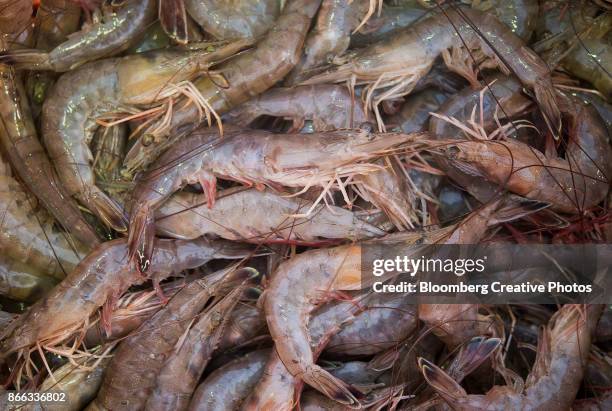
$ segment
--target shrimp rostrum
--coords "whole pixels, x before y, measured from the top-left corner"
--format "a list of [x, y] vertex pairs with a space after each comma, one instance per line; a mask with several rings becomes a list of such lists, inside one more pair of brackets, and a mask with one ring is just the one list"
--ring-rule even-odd
[[[554, 133], [558, 133], [561, 125], [560, 114], [548, 67], [535, 53], [525, 46], [521, 39], [493, 15], [462, 7], [451, 7], [418, 22], [389, 38], [347, 57], [348, 61], [308, 80], [302, 84], [314, 84], [330, 82], [348, 82], [367, 85], [365, 96], [366, 105], [373, 108], [381, 129], [383, 124], [378, 108], [382, 101], [403, 96], [411, 92], [419, 80], [429, 72], [438, 56], [442, 56], [449, 69], [463, 76], [474, 86], [478, 85], [477, 73], [472, 57], [481, 62], [477, 68], [500, 68], [508, 74], [511, 70], [525, 86], [533, 90], [545, 118]], [[474, 22], [478, 22], [478, 31], [474, 30]]]
[[[216, 132], [204, 129], [195, 132], [166, 151], [158, 160], [158, 166], [152, 169], [141, 178], [133, 197], [129, 235], [130, 256], [143, 269], [148, 266], [153, 251], [154, 223], [154, 211], [176, 191], [187, 184], [200, 183], [204, 189], [210, 207], [214, 206], [217, 177], [236, 181], [261, 188], [265, 186], [302, 188], [302, 193], [311, 187], [323, 187], [322, 199], [335, 183], [344, 191], [344, 185], [340, 179], [380, 170], [382, 166], [367, 162], [372, 159], [384, 155], [398, 145], [412, 141], [417, 135], [394, 133], [374, 135], [364, 130], [348, 130], [309, 134], [274, 134], [257, 130], [234, 130], [226, 132], [222, 140]], [[302, 214], [309, 215], [318, 201]]]

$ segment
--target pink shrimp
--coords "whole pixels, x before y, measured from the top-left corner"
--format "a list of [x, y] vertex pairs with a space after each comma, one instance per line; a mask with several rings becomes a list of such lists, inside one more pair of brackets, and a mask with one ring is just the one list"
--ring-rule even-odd
[[[13, 352], [28, 349], [36, 344], [51, 345], [64, 341], [80, 328], [97, 309], [105, 305], [106, 313], [101, 320], [106, 321], [106, 330], [111, 329], [107, 319], [118, 298], [132, 285], [143, 283], [147, 279], [142, 276], [128, 264], [127, 240], [121, 239], [103, 243], [85, 258], [66, 279], [59, 284], [48, 296], [31, 307], [4, 337], [0, 347], [0, 359]], [[194, 268], [202, 265], [214, 258], [240, 258], [248, 255], [248, 249], [232, 243], [201, 239], [194, 241], [172, 240], [157, 240], [157, 251], [153, 256], [153, 261], [158, 264], [151, 276], [155, 285], [165, 278], [188, 268]]]
[[572, 102], [567, 112], [571, 120], [570, 137], [565, 150], [565, 158], [548, 158], [541, 152], [519, 141], [510, 140], [501, 142], [491, 141], [464, 141], [454, 144], [446, 150], [446, 157], [451, 165], [469, 175], [483, 177], [492, 182], [502, 185], [507, 189], [525, 197], [550, 204], [553, 209], [568, 213], [577, 213], [595, 206], [606, 197], [612, 177], [612, 148], [609, 143], [605, 125], [594, 108]]
[[[285, 363], [282, 358], [277, 344], [265, 367], [264, 376], [254, 388], [251, 394], [247, 397], [242, 406], [243, 411], [257, 411], [263, 409], [291, 410], [299, 398], [303, 383], [301, 378], [290, 371], [296, 367]], [[322, 307], [314, 313], [308, 325], [309, 346], [312, 350], [313, 359], [319, 356], [331, 337], [340, 330], [342, 326], [349, 322], [360, 309], [357, 301], [346, 300], [332, 303]], [[358, 407], [358, 403], [353, 395], [348, 390], [349, 407]], [[329, 376], [335, 378], [317, 365], [313, 365]], [[290, 339], [290, 335], [284, 335], [284, 345]], [[300, 359], [300, 363], [305, 364], [309, 359]]]
[[100, 391], [92, 406], [97, 410], [143, 409], [149, 396], [155, 387], [157, 377], [176, 344], [187, 329], [191, 322], [210, 300], [214, 296], [223, 292], [248, 278], [252, 278], [253, 270], [236, 270], [233, 265], [187, 285], [162, 309], [141, 326], [137, 331], [124, 340], [118, 348], [105, 375]]
[[535, 364], [526, 381], [526, 389], [522, 392], [518, 392], [507, 386], [495, 386], [483, 395], [468, 395], [464, 389], [444, 371], [429, 361], [421, 359], [419, 365], [426, 380], [447, 403], [455, 410], [506, 410], [510, 409], [531, 410], [551, 410], [570, 409], [581, 382], [591, 343], [591, 337], [602, 309], [600, 305], [584, 306], [569, 304], [564, 306], [552, 317], [539, 342]]
[[[347, 130], [310, 134], [273, 134], [258, 130], [247, 131], [239, 130], [228, 131], [221, 140], [215, 132], [206, 129], [197, 131], [176, 144], [158, 159], [160, 166], [143, 175], [133, 196], [129, 234], [130, 257], [144, 270], [148, 265], [153, 248], [152, 239], [154, 235], [154, 211], [176, 191], [188, 183], [200, 183], [207, 193], [208, 204], [212, 207], [214, 203], [217, 177], [234, 180], [261, 188], [265, 185], [275, 187], [302, 187], [321, 186], [327, 190], [341, 178], [381, 170], [381, 166], [365, 162], [382, 155], [394, 146], [412, 141], [419, 136], [393, 133], [376, 135], [360, 130]], [[306, 210], [303, 214], [309, 215], [311, 210]]]
[[[359, 84], [367, 84], [366, 105], [375, 111], [381, 130], [383, 124], [378, 108], [382, 101], [399, 97], [410, 93], [420, 78], [429, 72], [436, 58], [442, 55], [448, 67], [465, 77], [474, 85], [478, 84], [471, 57], [476, 55], [475, 61], [485, 60], [481, 67], [500, 67], [506, 71], [511, 71], [528, 87], [534, 90], [536, 98], [551, 129], [556, 136], [560, 132], [561, 118], [548, 67], [536, 54], [525, 46], [521, 39], [493, 15], [462, 7], [449, 7], [412, 25], [389, 38], [348, 57], [348, 61], [322, 74], [316, 75], [302, 84], [313, 84], [350, 81]], [[473, 22], [478, 22], [478, 32], [473, 27]], [[384, 89], [380, 94], [374, 96], [374, 91]]]
[[[155, 224], [159, 233], [173, 238], [186, 239], [194, 239], [207, 234], [213, 234], [229, 240], [263, 243], [291, 242], [302, 243], [315, 243], [329, 239], [360, 239], [385, 235], [384, 231], [362, 221], [353, 213], [340, 207], [319, 205], [314, 208], [310, 216], [302, 217], [291, 217], [310, 209], [312, 202], [293, 197], [288, 197], [275, 194], [269, 190], [263, 191], [239, 188], [226, 190], [220, 192], [213, 208], [206, 206], [206, 195], [182, 192], [176, 194], [157, 211]], [[252, 217], [245, 221], [243, 217], [246, 212]]]

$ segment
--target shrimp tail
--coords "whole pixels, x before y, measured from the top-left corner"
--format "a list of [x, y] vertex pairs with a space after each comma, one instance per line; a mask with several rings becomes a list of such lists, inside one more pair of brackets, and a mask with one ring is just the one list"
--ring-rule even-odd
[[180, 0], [159, 0], [159, 16], [162, 27], [168, 36], [181, 44], [187, 44], [188, 39], [187, 24], [187, 16], [184, 1]]
[[452, 378], [444, 371], [429, 361], [421, 357], [418, 360], [419, 367], [427, 383], [441, 396], [450, 403], [460, 398], [463, 398], [467, 396], [466, 391]]
[[89, 204], [93, 209], [92, 211], [101, 218], [104, 223], [119, 232], [126, 232], [128, 228], [128, 222], [126, 218], [122, 207], [100, 190], [95, 190], [88, 200]]
[[49, 59], [49, 53], [35, 49], [22, 49], [20, 50], [10, 50], [0, 53], [0, 63], [11, 65], [18, 69], [41, 70], [53, 70], [51, 63]]
[[554, 88], [551, 83], [545, 81], [537, 80], [534, 86], [535, 97], [541, 110], [542, 114], [547, 125], [555, 139], [558, 139], [560, 135], [562, 126], [561, 117], [561, 113], [557, 103], [556, 93]]
[[344, 404], [352, 408], [359, 408], [360, 405], [358, 401], [349, 389], [348, 385], [339, 379], [335, 377], [321, 367], [314, 365], [305, 372], [301, 377], [304, 382], [316, 389], [328, 397], [342, 404]]
[[129, 258], [130, 262], [135, 263], [141, 273], [146, 272], [149, 267], [153, 252], [154, 244], [155, 227], [154, 220], [154, 215], [147, 205], [141, 204], [132, 216], [128, 238]]

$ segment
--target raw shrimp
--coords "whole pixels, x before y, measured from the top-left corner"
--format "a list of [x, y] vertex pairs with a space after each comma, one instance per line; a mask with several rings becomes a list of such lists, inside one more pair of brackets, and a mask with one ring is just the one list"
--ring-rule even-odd
[[74, 34], [67, 40], [48, 52], [34, 49], [30, 50], [17, 50], [9, 51], [0, 56], [0, 62], [10, 63], [21, 69], [34, 70], [48, 70], [63, 72], [71, 70], [87, 62], [116, 55], [126, 50], [134, 42], [138, 41], [150, 23], [154, 22], [156, 15], [156, 0], [125, 0], [120, 6], [101, 21]]
[[192, 18], [206, 31], [218, 39], [255, 38], [259, 37], [268, 31], [280, 13], [280, 0], [184, 0], [187, 11]]
[[[312, 206], [312, 202], [294, 197], [281, 196], [273, 193], [269, 190], [261, 191], [254, 189], [229, 189], [219, 193], [213, 208], [206, 206], [206, 195], [182, 192], [174, 195], [156, 214], [156, 226], [159, 233], [173, 238], [194, 239], [206, 234], [214, 234], [226, 239], [258, 243], [279, 242], [315, 243], [327, 239], [361, 239], [384, 235], [383, 231], [358, 219], [354, 213], [339, 207], [319, 205], [314, 208], [310, 216], [299, 218], [290, 216], [302, 213]], [[246, 221], [243, 216], [249, 214], [250, 218]]]
[[237, 409], [263, 375], [264, 368], [271, 354], [271, 349], [264, 349], [248, 353], [215, 370], [198, 386], [193, 395], [188, 410], [193, 411], [232, 411]]
[[244, 286], [239, 286], [233, 290], [212, 307], [207, 307], [204, 312], [200, 313], [200, 317], [189, 330], [184, 340], [171, 356], [167, 359], [157, 377], [156, 385], [145, 406], [145, 410], [168, 410], [173, 411], [186, 410], [189, 404], [192, 395], [213, 352], [216, 348], [222, 336], [230, 314], [238, 302], [240, 296], [244, 290]]
[[0, 0], [0, 35], [5, 34], [17, 34], [27, 25], [31, 18], [32, 14], [32, 1], [28, 0]]
[[48, 276], [35, 272], [29, 267], [17, 264], [2, 257], [0, 260], [0, 295], [7, 297], [15, 301], [21, 301], [33, 303], [46, 294], [57, 284], [58, 280]]
[[348, 324], [338, 333], [333, 336], [325, 349], [325, 353], [338, 354], [361, 355], [373, 355], [394, 346], [409, 336], [415, 329], [417, 325], [416, 311], [414, 306], [409, 304], [408, 299], [391, 294], [375, 294], [362, 304], [364, 311], [358, 314], [354, 320]]
[[361, 18], [369, 5], [369, 0], [323, 0], [317, 16], [316, 23], [307, 38], [304, 49], [304, 55], [289, 77], [289, 84], [295, 84], [303, 80], [305, 75], [316, 66], [331, 62], [334, 58], [343, 54], [349, 48], [350, 35], [359, 24]]
[[316, 306], [325, 300], [325, 294], [332, 295], [333, 291], [361, 289], [361, 249], [358, 244], [327, 249], [307, 251], [281, 264], [278, 268], [262, 297], [264, 310], [271, 336], [275, 342], [276, 352], [290, 373], [332, 399], [346, 405], [357, 406], [358, 402], [345, 383], [333, 376], [315, 363], [308, 330], [308, 321]]
[[605, 125], [594, 108], [575, 102], [568, 101], [569, 110], [565, 110], [571, 120], [570, 131], [570, 138], [565, 149], [565, 158], [547, 158], [540, 152], [521, 142], [510, 140], [502, 142], [488, 141], [464, 141], [450, 147], [446, 158], [452, 166], [469, 175], [483, 177], [492, 182], [502, 185], [507, 189], [520, 195], [540, 202], [549, 203], [554, 210], [570, 213], [576, 213], [594, 206], [604, 199], [608, 191], [612, 172], [612, 150]]
[[[270, 88], [287, 75], [298, 61], [310, 22], [317, 10], [321, 0], [290, 0], [285, 6], [282, 14], [267, 35], [259, 42], [254, 50], [246, 52], [221, 65], [215, 70], [224, 80], [216, 79], [212, 76], [205, 76], [193, 82], [201, 98], [212, 110], [220, 115]], [[178, 139], [198, 126], [202, 119], [198, 110], [193, 104], [176, 110], [173, 114], [169, 124], [163, 119], [151, 125], [145, 132], [145, 136], [137, 141], [126, 157], [125, 166], [130, 172], [147, 165], [163, 151]], [[155, 140], [162, 136], [171, 136], [167, 140], [146, 146], [143, 140], [149, 134]]]
[[[420, 21], [386, 40], [375, 44], [349, 57], [347, 62], [332, 69], [326, 73], [316, 75], [303, 83], [308, 84], [350, 81], [357, 84], [367, 84], [366, 97], [366, 106], [374, 108], [380, 127], [383, 123], [377, 106], [383, 101], [400, 97], [411, 92], [418, 80], [427, 74], [438, 56], [442, 55], [449, 69], [462, 75], [474, 85], [478, 84], [471, 58], [476, 52], [478, 62], [480, 57], [489, 58], [480, 67], [500, 67], [505, 70], [514, 72], [524, 85], [532, 89], [548, 124], [556, 134], [560, 131], [561, 123], [560, 114], [548, 67], [535, 53], [526, 47], [520, 39], [492, 15], [465, 8], [451, 8]], [[468, 22], [478, 22], [478, 34]], [[470, 55], [463, 47], [465, 43], [473, 51]], [[379, 94], [373, 96], [377, 89], [386, 89]]]
[[53, 215], [63, 228], [86, 246], [95, 246], [99, 241], [95, 232], [85, 220], [81, 214], [75, 201], [71, 199], [59, 182], [52, 165], [38, 139], [27, 100], [27, 96], [23, 87], [13, 68], [0, 64], [0, 143], [3, 152], [19, 179], [23, 182], [30, 192], [37, 196], [46, 209]]
[[78, 361], [78, 365], [71, 362], [65, 364], [53, 372], [53, 377], [46, 378], [38, 389], [40, 393], [60, 391], [66, 393], [66, 401], [45, 404], [43, 409], [39, 406], [23, 407], [22, 411], [80, 411], [84, 409], [86, 405], [94, 399], [102, 382], [103, 375], [110, 361], [110, 356], [105, 356], [99, 348], [94, 354], [103, 356], [98, 362], [96, 357]]
[[[61, 280], [71, 271], [88, 252], [88, 248], [69, 240], [67, 234], [54, 227], [53, 220], [44, 210], [36, 210], [36, 201], [30, 194], [25, 192], [23, 188], [13, 177], [0, 172], [0, 198], [0, 250], [3, 256], [8, 257], [41, 274], [51, 276]], [[0, 158], [0, 167], [7, 169], [8, 165], [3, 163]]]
[[[147, 399], [155, 387], [155, 381], [165, 362], [174, 349], [176, 344], [187, 329], [191, 321], [204, 307], [209, 300], [231, 281], [242, 275], [244, 277], [245, 273], [236, 273], [234, 267], [229, 267], [186, 285], [163, 309], [159, 311], [130, 336], [123, 340], [117, 350], [105, 375], [103, 383], [96, 399], [89, 407], [93, 410], [104, 410], [143, 409]], [[246, 275], [253, 275], [250, 269]]]
[[[380, 155], [394, 146], [413, 140], [419, 136], [402, 134], [373, 135], [364, 130], [347, 130], [323, 133], [303, 134], [273, 134], [259, 130], [246, 131], [242, 130], [226, 131], [224, 138], [220, 139], [214, 130], [198, 130], [176, 144], [158, 159], [159, 166], [143, 175], [134, 193], [129, 232], [130, 256], [143, 270], [148, 264], [152, 251], [154, 232], [154, 211], [176, 191], [188, 183], [200, 183], [207, 194], [207, 199], [210, 206], [214, 205], [216, 186], [216, 176], [260, 187], [267, 186], [307, 187], [316, 186], [329, 187], [340, 178], [380, 170], [381, 166], [360, 162]], [[310, 210], [305, 210], [303, 214], [309, 215]]]
[[90, 63], [78, 69], [65, 74], [58, 80], [44, 104], [42, 126], [45, 145], [55, 163], [60, 177], [66, 189], [93, 212], [106, 224], [118, 231], [127, 231], [127, 223], [121, 207], [96, 186], [92, 166], [93, 158], [89, 145], [97, 126], [96, 117], [117, 110], [117, 106], [127, 106], [144, 105], [154, 102], [167, 87], [172, 87], [168, 82], [179, 83], [195, 75], [215, 60], [232, 54], [243, 47], [244, 43], [235, 43], [211, 53], [207, 51], [197, 52], [186, 52], [165, 50]]
[[297, 131], [303, 128], [305, 120], [312, 120], [315, 131], [325, 131], [344, 128], [356, 128], [366, 121], [366, 116], [361, 105], [355, 102], [353, 98], [345, 87], [335, 85], [324, 84], [309, 86], [299, 86], [291, 88], [275, 88], [244, 103], [230, 112], [228, 116], [232, 123], [245, 127], [249, 125], [260, 116], [265, 115], [285, 118], [294, 122], [290, 131]]
[[537, 356], [532, 370], [526, 381], [526, 389], [522, 392], [517, 392], [507, 386], [495, 386], [484, 395], [468, 395], [463, 388], [440, 368], [426, 360], [420, 360], [420, 367], [426, 380], [449, 405], [453, 410], [506, 410], [510, 409], [533, 410], [557, 410], [570, 408], [580, 385], [591, 343], [591, 334], [594, 330], [602, 307], [597, 305], [584, 306], [569, 304], [563, 306], [551, 319], [538, 344]]
[[[102, 244], [85, 258], [48, 296], [31, 307], [19, 320], [17, 326], [6, 335], [0, 346], [0, 358], [4, 358], [11, 353], [40, 343], [41, 345], [51, 341], [63, 341], [82, 326], [95, 311], [104, 305], [106, 309], [102, 319], [108, 332], [110, 328], [108, 321], [110, 312], [118, 299], [131, 285], [143, 283], [147, 279], [129, 267], [126, 239], [119, 239]], [[194, 241], [170, 240], [158, 240], [156, 250], [152, 262], [157, 264], [151, 276], [155, 284], [167, 277], [189, 268], [199, 267], [214, 258], [240, 258], [249, 254], [248, 249], [232, 243], [201, 239]]]
[[575, 76], [591, 83], [601, 92], [606, 99], [612, 100], [612, 46], [607, 42], [603, 40], [584, 39], [565, 57], [560, 64]]
[[[264, 409], [271, 409], [285, 411], [292, 410], [297, 401], [303, 385], [301, 376], [291, 373], [292, 367], [284, 362], [279, 352], [279, 347], [276, 345], [265, 367], [264, 376], [255, 387], [252, 392], [242, 405], [240, 410], [247, 411], [256, 411]], [[346, 300], [332, 303], [321, 307], [313, 316], [308, 325], [308, 342], [313, 361], [317, 358], [327, 343], [330, 337], [339, 331], [344, 324], [351, 320], [360, 309], [357, 301]], [[351, 402], [350, 406], [355, 408], [359, 405], [354, 396], [349, 392]], [[322, 367], [312, 365], [321, 371], [327, 373]]]
[[[522, 85], [516, 78], [497, 75], [491, 78], [488, 86], [478, 90], [468, 87], [447, 100], [432, 117], [429, 123], [429, 130], [431, 134], [439, 138], [448, 138], [463, 139], [467, 133], [469, 138], [482, 138], [489, 137], [494, 128], [500, 127], [503, 119], [508, 120], [525, 111], [532, 103], [530, 99], [522, 93]], [[482, 179], [473, 177], [453, 167], [444, 158], [439, 158], [437, 162], [439, 166], [448, 176], [481, 202], [485, 202], [493, 198], [498, 190], [496, 185], [483, 182]], [[457, 122], [471, 130], [478, 129], [474, 133], [461, 127], [458, 127]], [[513, 132], [518, 126], [508, 129]]]

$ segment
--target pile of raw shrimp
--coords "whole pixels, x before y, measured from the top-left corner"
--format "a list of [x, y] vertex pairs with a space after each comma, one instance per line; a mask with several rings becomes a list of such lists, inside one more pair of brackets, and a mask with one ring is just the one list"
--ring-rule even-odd
[[[430, 410], [612, 410], [612, 309], [594, 304], [527, 305], [411, 304], [405, 294], [373, 293], [360, 264], [364, 248], [378, 245], [511, 243], [580, 244], [612, 242], [610, 179], [612, 175], [612, 3], [608, 0], [235, 0], [40, 0], [0, 0], [0, 403], [3, 409], [44, 410]], [[42, 403], [17, 404], [14, 392], [58, 393]]]

